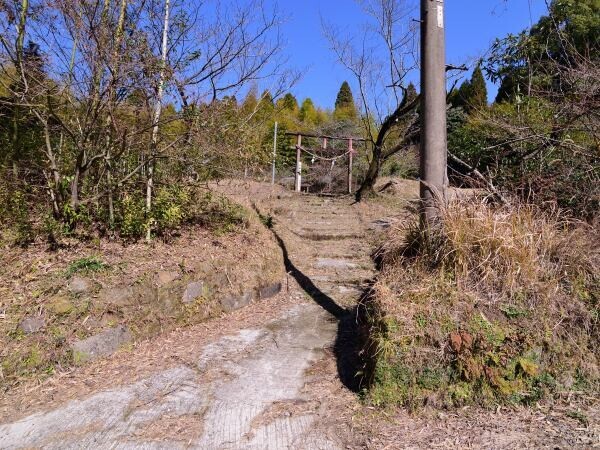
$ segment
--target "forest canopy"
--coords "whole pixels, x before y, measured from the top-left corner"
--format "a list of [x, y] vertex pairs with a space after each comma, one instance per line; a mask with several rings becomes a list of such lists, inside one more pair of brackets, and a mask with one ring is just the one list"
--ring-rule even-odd
[[[373, 3], [365, 12], [384, 19], [373, 32], [385, 50], [393, 38], [405, 43], [389, 52], [363, 53], [342, 36], [325, 29], [333, 54], [351, 78], [341, 84], [333, 105], [318, 105], [310, 97], [298, 98], [291, 92], [299, 74], [289, 67], [281, 35], [282, 13], [258, 0], [191, 6], [179, 0], [136, 2], [114, 0], [92, 3], [85, 1], [12, 0], [0, 3], [0, 195], [2, 220], [12, 219], [16, 230], [9, 239], [24, 244], [43, 234], [71, 233], [93, 228], [105, 233], [135, 237], [157, 235], [190, 219], [185, 207], [191, 187], [207, 180], [239, 176], [264, 176], [270, 172], [274, 138], [280, 176], [292, 173], [295, 155], [286, 132], [303, 132], [358, 136], [367, 140], [356, 176], [362, 185], [357, 197], [372, 193], [374, 182], [383, 172], [416, 176], [419, 138], [419, 93], [414, 81], [414, 28], [407, 25], [401, 2], [381, 3], [378, 16]], [[448, 125], [451, 180], [458, 185], [483, 186], [558, 205], [585, 219], [593, 218], [599, 207], [599, 92], [600, 6], [597, 0], [553, 0], [547, 13], [529, 30], [497, 39], [486, 57], [476, 62], [463, 83], [451, 90], [456, 73], [448, 71]], [[489, 104], [485, 78], [500, 85], [497, 97]], [[390, 80], [377, 78], [385, 65], [398, 68]], [[364, 86], [381, 86], [374, 98]], [[193, 19], [203, 13], [206, 21]], [[389, 53], [389, 60], [376, 60]]]

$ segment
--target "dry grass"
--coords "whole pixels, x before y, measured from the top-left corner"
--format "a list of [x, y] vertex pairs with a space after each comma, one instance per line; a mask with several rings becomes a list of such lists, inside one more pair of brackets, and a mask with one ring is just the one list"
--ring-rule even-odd
[[382, 251], [383, 273], [374, 289], [374, 301], [370, 306], [374, 348], [377, 355], [370, 398], [378, 404], [402, 404], [417, 408], [425, 403], [445, 406], [477, 403], [489, 406], [504, 402], [530, 403], [551, 392], [572, 391], [584, 392], [597, 386], [599, 378], [598, 362], [600, 278], [600, 253], [597, 229], [568, 220], [557, 213], [543, 212], [532, 206], [494, 208], [473, 202], [462, 202], [449, 207], [444, 213], [443, 228], [433, 237], [425, 239], [416, 225], [394, 230]]
[[[6, 393], [31, 379], [45, 380], [53, 374], [67, 370], [77, 362], [71, 350], [71, 344], [119, 324], [127, 326], [137, 342], [182, 327], [198, 323], [221, 314], [220, 299], [229, 294], [236, 295], [280, 280], [283, 274], [283, 265], [278, 245], [256, 217], [247, 211], [246, 223], [231, 233], [196, 225], [184, 226], [177, 237], [173, 237], [167, 242], [158, 239], [150, 245], [142, 242], [132, 243], [99, 239], [88, 242], [73, 239], [57, 250], [50, 250], [46, 244], [40, 242], [27, 248], [9, 247], [0, 251], [0, 392]], [[180, 300], [187, 284], [194, 281], [202, 281], [208, 289], [193, 303], [185, 304]], [[26, 317], [40, 317], [45, 324], [38, 332], [26, 334], [19, 325]], [[88, 292], [77, 294], [70, 291], [68, 285], [74, 277], [84, 278], [91, 285]], [[69, 308], [58, 312], [52, 306], [57, 297]], [[111, 291], [114, 287], [125, 293], [123, 300], [116, 300]], [[161, 282], [158, 276], [161, 271], [172, 275], [172, 281]]]

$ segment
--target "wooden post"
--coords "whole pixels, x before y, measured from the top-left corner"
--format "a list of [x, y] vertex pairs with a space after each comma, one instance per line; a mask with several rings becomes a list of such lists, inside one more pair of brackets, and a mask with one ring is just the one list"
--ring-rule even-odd
[[272, 176], [271, 183], [273, 186], [275, 182], [276, 168], [276, 156], [277, 142], [277, 138], [278, 122], [275, 122], [274, 127], [274, 139], [273, 150], [272, 171]]
[[353, 193], [352, 182], [353, 158], [353, 140], [349, 138], [348, 160], [348, 184], [347, 182], [348, 188], [348, 193]]
[[[328, 139], [327, 137], [323, 137], [323, 142], [322, 147], [325, 154], [326, 156], [326, 152], [328, 145]], [[333, 180], [333, 177], [330, 177], [328, 185], [328, 189], [330, 193], [331, 192]]]
[[300, 193], [301, 189], [301, 169], [302, 171], [301, 153], [302, 137], [300, 134], [297, 136], [296, 153], [296, 162], [295, 185], [295, 191]]

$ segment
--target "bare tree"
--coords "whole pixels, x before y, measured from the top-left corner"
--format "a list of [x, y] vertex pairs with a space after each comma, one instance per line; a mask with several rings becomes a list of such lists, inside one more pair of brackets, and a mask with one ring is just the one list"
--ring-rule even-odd
[[[140, 77], [150, 73], [154, 69], [144, 64], [147, 52], [140, 26], [142, 8], [128, 8], [125, 0], [115, 4], [110, 0], [95, 3], [63, 0], [54, 2], [41, 1], [30, 7], [35, 13], [28, 14], [28, 9], [22, 9], [19, 36], [14, 45], [3, 39], [6, 58], [2, 62], [2, 75], [13, 80], [6, 85], [14, 91], [19, 86], [26, 86], [19, 101], [20, 107], [36, 118], [43, 130], [45, 161], [39, 161], [48, 180], [48, 187], [55, 215], [73, 224], [77, 221], [78, 209], [82, 203], [81, 190], [89, 174], [93, 172], [96, 185], [90, 186], [84, 202], [94, 201], [105, 193], [105, 189], [98, 186], [106, 172], [109, 197], [110, 221], [114, 220], [112, 193], [113, 184], [112, 175], [113, 162], [129, 150], [128, 143], [132, 137], [148, 129], [147, 123], [134, 131], [128, 128], [118, 111], [124, 99], [133, 89]], [[123, 46], [125, 22], [129, 28], [127, 43]], [[29, 48], [23, 48], [23, 35], [29, 36]], [[23, 70], [13, 71], [11, 67], [23, 66]], [[11, 17], [8, 13], [5, 18], [10, 25]], [[42, 46], [48, 54], [42, 54]], [[64, 188], [68, 182], [68, 192]]]
[[[173, 73], [173, 84], [181, 105], [186, 128], [184, 151], [177, 157], [188, 170], [201, 171], [203, 165], [218, 161], [224, 161], [220, 156], [248, 153], [248, 147], [253, 147], [253, 152], [260, 151], [260, 139], [256, 140], [256, 121], [259, 117], [260, 101], [250, 110], [237, 110], [244, 116], [233, 120], [217, 123], [216, 119], [223, 110], [219, 102], [223, 98], [231, 98], [260, 83], [266, 88], [262, 95], [275, 99], [289, 90], [299, 79], [298, 71], [288, 68], [288, 60], [283, 51], [281, 28], [285, 21], [277, 7], [262, 0], [251, 0], [235, 1], [230, 0], [211, 4], [198, 4], [187, 8], [178, 15], [180, 25], [176, 27], [171, 39], [171, 49], [169, 53], [169, 64]], [[218, 154], [207, 155], [206, 149], [201, 143], [211, 139], [206, 136], [210, 125], [223, 132], [237, 126], [239, 137], [246, 136], [236, 144], [229, 140], [230, 147], [223, 146]], [[206, 116], [207, 109], [199, 105], [214, 105], [216, 114], [209, 120]]]
[[[186, 176], [203, 166], [247, 158], [248, 146], [242, 143], [244, 136], [253, 134], [260, 105], [250, 110], [233, 107], [232, 97], [258, 82], [269, 88], [264, 97], [276, 97], [295, 81], [295, 74], [285, 69], [280, 30], [282, 19], [278, 11], [257, 0], [229, 1], [208, 3], [179, 0], [146, 0], [138, 2], [123, 0], [13, 0], [0, 2], [0, 127], [4, 130], [10, 117], [10, 143], [7, 135], [0, 136], [5, 156], [0, 163], [11, 162], [16, 179], [20, 175], [19, 159], [22, 147], [32, 154], [22, 155], [27, 173], [35, 174], [28, 182], [39, 183], [48, 194], [54, 216], [74, 228], [92, 208], [112, 226], [120, 218], [118, 209], [126, 198], [144, 199], [146, 226], [148, 230], [155, 214], [154, 197], [162, 178]], [[218, 155], [227, 144], [227, 136], [240, 136], [231, 151]], [[158, 160], [162, 161], [159, 172], [154, 169]], [[27, 130], [27, 142], [21, 139]], [[251, 151], [260, 152], [260, 145]]]
[[263, 0], [248, 0], [239, 2], [219, 2], [210, 10], [206, 4], [198, 4], [184, 11], [183, 25], [173, 40], [170, 61], [176, 76], [176, 85], [184, 106], [189, 104], [191, 95], [194, 101], [214, 101], [221, 95], [234, 92], [247, 83], [269, 78], [281, 72], [282, 54], [282, 38], [279, 30], [283, 20], [276, 8], [267, 6]]
[[120, 58], [119, 51], [121, 47], [124, 35], [124, 28], [127, 9], [127, 0], [121, 0], [119, 10], [117, 26], [115, 32], [115, 43], [112, 55], [111, 64], [111, 79], [109, 87], [109, 114], [107, 115], [106, 130], [106, 176], [109, 225], [113, 226], [115, 219], [114, 211], [113, 172], [112, 149], [112, 116], [115, 114], [117, 101], [116, 85], [115, 81], [120, 77]]
[[370, 20], [359, 35], [345, 35], [330, 24], [325, 26], [325, 34], [338, 60], [354, 77], [359, 89], [362, 118], [367, 138], [371, 141], [372, 157], [364, 180], [357, 194], [357, 200], [373, 194], [373, 188], [383, 162], [396, 153], [412, 144], [418, 136], [416, 109], [419, 103], [419, 98], [410, 98], [406, 95], [410, 76], [417, 67], [417, 39], [418, 25], [411, 20], [416, 11], [414, 2], [407, 0], [359, 0], [360, 4]]

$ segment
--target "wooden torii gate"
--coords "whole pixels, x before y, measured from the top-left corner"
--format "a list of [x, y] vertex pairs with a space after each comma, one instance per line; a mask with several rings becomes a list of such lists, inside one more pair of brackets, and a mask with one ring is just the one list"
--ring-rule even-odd
[[[296, 132], [285, 132], [286, 136], [296, 136], [296, 144], [290, 148], [296, 149], [295, 184], [295, 192], [301, 192], [302, 180], [302, 163], [301, 156], [303, 151], [317, 159], [333, 161], [348, 155], [347, 176], [347, 192], [352, 194], [352, 181], [353, 159], [356, 152], [353, 147], [353, 143], [358, 142], [366, 142], [366, 139], [353, 137], [342, 137], [318, 135]], [[322, 142], [322, 146], [320, 150], [327, 150], [328, 143], [331, 141], [346, 141], [348, 144], [348, 150], [344, 153], [331, 158], [322, 157], [317, 155], [316, 151], [312, 151], [303, 147], [302, 142], [303, 137], [320, 139]]]

